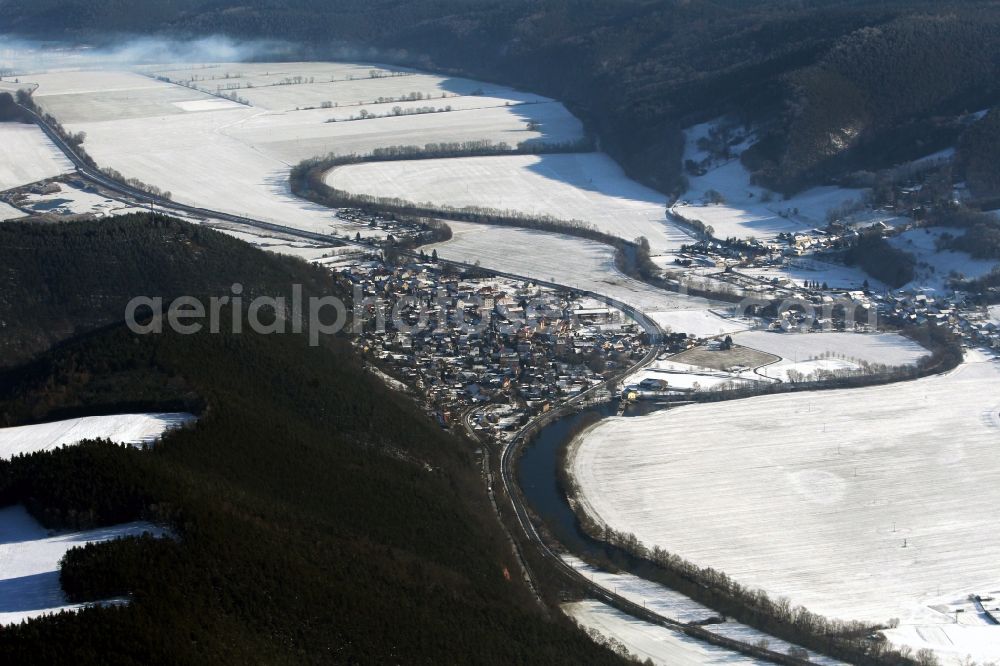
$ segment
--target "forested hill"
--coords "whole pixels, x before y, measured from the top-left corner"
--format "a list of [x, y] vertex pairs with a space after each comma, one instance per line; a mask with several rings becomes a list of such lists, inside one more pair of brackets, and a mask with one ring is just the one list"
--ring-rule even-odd
[[[136, 336], [119, 324], [72, 338], [20, 367], [0, 372], [0, 413], [5, 425], [133, 405], [138, 395], [156, 407], [198, 403], [199, 421], [146, 451], [97, 442], [0, 462], [0, 507], [22, 502], [47, 528], [76, 530], [144, 518], [170, 527], [175, 539], [128, 539], [70, 551], [61, 572], [62, 585], [74, 602], [129, 596], [129, 605], [92, 609], [0, 628], [0, 654], [5, 664], [108, 664], [531, 663], [602, 664], [624, 663], [556, 614], [544, 615], [521, 581], [511, 550], [488, 501], [471, 445], [444, 432], [413, 405], [362, 370], [346, 342], [332, 338], [313, 348], [302, 335], [213, 334]], [[148, 216], [45, 227], [22, 223], [4, 224], [3, 246], [41, 255], [39, 237], [50, 239], [43, 256], [45, 289], [70, 303], [84, 302], [91, 294], [119, 295], [122, 281], [165, 293], [192, 285], [200, 290], [227, 283], [236, 267], [248, 272], [241, 282], [265, 293], [286, 293], [293, 280], [315, 285], [313, 270], [300, 261], [286, 262], [207, 230]], [[4, 317], [19, 317], [19, 302], [38, 318], [50, 312], [33, 304], [37, 275], [14, 272], [4, 287], [11, 303]], [[166, 258], [145, 268], [141, 259], [158, 251]], [[77, 262], [93, 269], [89, 276], [65, 269]]]
[[271, 290], [297, 282], [303, 284], [307, 293], [328, 294], [335, 286], [330, 273], [296, 259], [255, 251], [251, 246], [217, 232], [159, 215], [135, 214], [107, 220], [58, 224], [25, 223], [0, 225], [0, 320], [0, 368], [20, 362], [58, 342], [111, 323], [123, 321], [126, 305], [135, 296], [163, 297], [165, 304], [182, 294], [202, 298], [229, 295], [233, 283], [239, 283], [250, 298], [260, 293], [275, 295]]
[[1000, 3], [990, 0], [263, 0], [236, 3], [223, 0], [141, 0], [124, 5], [115, 0], [0, 0], [0, 9], [9, 32], [93, 41], [124, 33], [156, 33], [175, 36], [216, 34], [290, 40], [300, 49], [295, 57], [360, 57], [399, 61], [523, 86], [562, 99], [599, 131], [605, 146], [638, 178], [669, 192], [681, 184], [681, 127], [728, 112], [762, 124], [762, 146], [747, 157], [763, 183], [785, 190], [914, 157], [956, 140], [959, 128], [948, 119], [963, 111], [975, 111], [998, 104]]

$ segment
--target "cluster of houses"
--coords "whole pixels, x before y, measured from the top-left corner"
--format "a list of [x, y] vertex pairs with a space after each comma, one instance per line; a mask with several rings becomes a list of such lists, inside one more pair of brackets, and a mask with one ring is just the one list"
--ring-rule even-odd
[[508, 439], [532, 416], [550, 409], [558, 402], [581, 393], [603, 382], [606, 377], [649, 352], [648, 340], [640, 327], [617, 310], [585, 296], [540, 287], [532, 283], [460, 272], [431, 261], [413, 260], [393, 264], [372, 260], [345, 267], [341, 272], [354, 291], [357, 336], [353, 342], [369, 362], [419, 393], [427, 409], [443, 427], [466, 427], [495, 439]]
[[966, 294], [959, 292], [943, 295], [936, 295], [924, 292], [895, 292], [888, 296], [875, 296], [881, 316], [900, 326], [914, 325], [919, 326], [927, 325], [946, 329], [967, 346], [985, 347], [1000, 351], [1000, 321], [982, 309], [971, 305]]
[[[814, 318], [805, 316], [799, 309], [790, 310], [770, 323], [770, 327], [788, 330], [801, 330], [807, 325], [815, 329], [837, 328], [843, 330], [845, 323], [842, 314], [848, 308], [853, 311], [852, 329], [858, 331], [875, 331], [883, 322], [902, 328], [927, 326], [945, 329], [967, 346], [977, 346], [1000, 350], [1000, 320], [970, 302], [969, 295], [962, 292], [941, 293], [919, 290], [904, 290], [885, 293], [858, 290], [838, 292], [814, 292], [808, 300], [815, 305]], [[834, 316], [830, 318], [831, 308]]]

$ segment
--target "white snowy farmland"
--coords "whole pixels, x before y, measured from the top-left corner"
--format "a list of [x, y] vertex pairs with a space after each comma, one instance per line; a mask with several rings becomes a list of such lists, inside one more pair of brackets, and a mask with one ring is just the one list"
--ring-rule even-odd
[[895, 333], [862, 333], [838, 332], [791, 333], [756, 330], [738, 333], [732, 336], [735, 343], [782, 357], [779, 362], [760, 368], [758, 372], [763, 376], [786, 381], [791, 370], [807, 376], [817, 370], [856, 370], [868, 365], [881, 365], [889, 367], [911, 366], [930, 353], [912, 340]]
[[699, 327], [713, 330], [726, 327], [729, 321], [710, 312], [701, 313], [718, 304], [704, 299], [684, 296], [654, 287], [623, 275], [615, 266], [613, 248], [605, 244], [580, 238], [519, 228], [448, 221], [454, 236], [448, 241], [424, 249], [428, 252], [436, 250], [442, 258], [469, 263], [479, 262], [483, 267], [505, 271], [543, 281], [553, 282], [614, 298], [640, 309], [663, 325], [698, 323]]
[[29, 124], [9, 123], [0, 123], [0, 192], [38, 181], [54, 177], [73, 170], [72, 164], [66, 159], [37, 126]]
[[401, 106], [411, 103], [420, 106], [448, 104], [470, 106], [478, 99], [496, 99], [499, 103], [548, 102], [550, 98], [516, 91], [507, 87], [463, 78], [440, 76], [402, 68], [387, 69], [383, 66], [347, 63], [299, 62], [295, 63], [226, 63], [194, 68], [177, 68], [154, 67], [146, 69], [149, 73], [213, 94], [235, 94], [255, 107], [278, 111], [318, 108], [327, 103], [326, 113], [341, 112], [346, 107], [356, 113], [359, 108], [376, 105]]
[[[342, 226], [327, 209], [296, 198], [290, 193], [287, 180], [291, 166], [302, 160], [328, 153], [364, 153], [378, 147], [452, 141], [485, 140], [510, 143], [571, 141], [582, 137], [581, 124], [560, 104], [483, 84], [484, 97], [444, 99], [459, 111], [327, 123], [341, 109], [286, 110], [288, 103], [271, 104], [276, 108], [249, 106], [214, 97], [204, 92], [128, 72], [82, 71], [31, 75], [38, 84], [35, 100], [73, 132], [86, 132], [85, 148], [101, 166], [107, 166], [171, 192], [176, 201], [252, 216], [315, 231], [325, 231]], [[409, 94], [414, 75], [349, 81], [354, 97], [358, 89], [371, 87], [362, 99]], [[356, 67], [324, 63], [254, 65], [257, 69], [274, 68], [282, 77], [315, 76], [321, 67]], [[272, 86], [269, 90], [287, 94], [300, 86]], [[436, 79], [436, 85], [448, 87], [450, 80]], [[538, 128], [528, 130], [528, 120], [536, 122]], [[470, 86], [464, 83], [455, 89], [460, 93]]]
[[[588, 564], [573, 556], [564, 555], [563, 560], [599, 586], [633, 602], [644, 606], [662, 617], [684, 623], [697, 623], [720, 618], [720, 614], [684, 595], [658, 584], [627, 573], [610, 573]], [[752, 645], [766, 639], [771, 650], [786, 653], [793, 646], [787, 642], [743, 624], [731, 621], [703, 625], [705, 629], [714, 633]], [[686, 636], [672, 632], [668, 632], [677, 638], [682, 639], [683, 645], [698, 646], [699, 652], [707, 648], [703, 655], [721, 655], [728, 652], [733, 659], [746, 659], [742, 655], [698, 641], [689, 644]], [[810, 661], [825, 666], [837, 666], [843, 663], [810, 651]], [[605, 635], [613, 636], [624, 642], [632, 634], [624, 626], [619, 633], [601, 632]], [[657, 627], [623, 614], [635, 627]], [[655, 631], [657, 635], [666, 635]]]
[[0, 202], [0, 222], [10, 220], [21, 218], [26, 216], [26, 214], [18, 209], [11, 206], [1, 201]]
[[333, 169], [325, 181], [334, 188], [351, 193], [397, 199], [449, 208], [485, 208], [551, 217], [562, 221], [578, 221], [604, 232], [629, 240], [642, 236], [647, 237], [654, 252], [676, 251], [682, 244], [691, 242], [691, 236], [666, 218], [664, 196], [629, 179], [615, 162], [601, 153], [477, 157], [420, 161], [419, 168], [405, 162], [385, 162], [352, 165]]
[[[787, 394], [684, 407], [643, 417], [606, 419], [580, 437], [570, 464], [588, 514], [650, 546], [656, 544], [695, 563], [724, 571], [738, 581], [830, 617], [881, 622], [897, 617], [911, 633], [954, 624], [955, 616], [937, 609], [940, 602], [999, 588], [1000, 536], [993, 517], [1000, 487], [1000, 366], [976, 352], [970, 352], [967, 361], [949, 374], [871, 388]], [[993, 627], [992, 641], [1000, 645], [1000, 627]]]
[[[561, 143], [579, 139], [582, 133], [580, 124], [559, 102], [508, 106], [500, 105], [441, 113], [392, 116], [331, 123], [325, 121], [333, 115], [328, 111], [255, 112], [252, 116], [223, 128], [228, 137], [255, 148], [276, 159], [293, 165], [305, 158], [329, 154], [365, 154], [376, 148], [403, 145], [424, 145], [432, 143], [488, 140], [513, 146], [519, 143]], [[538, 124], [538, 130], [529, 130], [526, 125], [530, 121]], [[418, 170], [422, 164], [410, 165]]]
[[28, 76], [38, 87], [33, 94], [34, 100], [66, 126], [114, 120], [156, 118], [171, 115], [186, 115], [197, 112], [225, 109], [247, 109], [242, 105], [179, 86], [172, 85], [131, 72], [98, 70], [82, 72], [60, 72], [37, 74]]
[[727, 316], [720, 316], [716, 311], [703, 310], [682, 310], [648, 313], [661, 327], [670, 332], [680, 332], [685, 333], [690, 337], [712, 337], [745, 330], [751, 327], [751, 323], [744, 319], [739, 319]]
[[59, 183], [59, 191], [48, 194], [28, 194], [19, 205], [38, 214], [77, 215], [92, 215], [99, 218], [138, 212], [148, 211], [148, 208], [142, 207], [112, 199], [91, 189], [67, 183]]
[[8, 459], [17, 455], [49, 450], [91, 439], [108, 439], [116, 443], [145, 446], [153, 443], [169, 430], [184, 426], [194, 421], [195, 417], [187, 413], [140, 413], [76, 418], [46, 423], [0, 429], [0, 459]]
[[683, 623], [696, 623], [719, 617], [718, 613], [682, 594], [655, 583], [627, 573], [610, 573], [593, 566], [572, 555], [562, 555], [564, 562], [601, 587], [648, 609], [663, 617]]
[[672, 630], [634, 618], [598, 601], [586, 600], [562, 605], [563, 611], [585, 629], [596, 632], [606, 639], [611, 638], [621, 642], [630, 653], [641, 661], [651, 660], [658, 666], [701, 666], [727, 664], [763, 665], [768, 663], [696, 639]]
[[790, 258], [783, 266], [739, 267], [736, 272], [767, 281], [776, 278], [780, 281], [790, 280], [796, 285], [801, 285], [807, 281], [824, 283], [833, 289], [860, 290], [867, 280], [870, 290], [885, 291], [889, 289], [887, 285], [870, 276], [858, 266], [848, 266], [819, 260], [811, 257]]
[[[129, 536], [138, 536], [147, 532], [156, 536], [164, 536], [166, 532], [149, 523], [137, 522], [91, 530], [53, 535], [30, 516], [21, 505], [0, 508], [0, 626], [20, 623], [25, 620], [62, 611], [76, 610], [90, 604], [69, 604], [59, 583], [59, 562], [68, 550], [91, 543]], [[124, 603], [119, 599], [104, 603]]]

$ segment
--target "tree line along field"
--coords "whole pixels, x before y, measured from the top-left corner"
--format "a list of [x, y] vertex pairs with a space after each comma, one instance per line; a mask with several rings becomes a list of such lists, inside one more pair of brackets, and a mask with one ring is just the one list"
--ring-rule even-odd
[[337, 167], [328, 174], [326, 183], [337, 190], [378, 199], [394, 199], [438, 208], [513, 211], [581, 223], [626, 240], [646, 237], [653, 251], [659, 253], [676, 251], [692, 237], [665, 217], [665, 197], [628, 179], [620, 167], [605, 155], [599, 153], [567, 154], [472, 157], [422, 161], [417, 169], [403, 162], [381, 162]]
[[474, 107], [477, 101], [489, 101], [487, 93], [500, 104], [552, 102], [551, 98], [516, 91], [508, 87], [484, 83], [465, 78], [441, 76], [412, 70], [359, 63], [334, 63], [294, 62], [290, 63], [224, 63], [190, 69], [143, 68], [151, 75], [213, 94], [225, 95], [234, 94], [256, 108], [278, 111], [290, 111], [302, 109], [319, 109], [334, 117], [347, 111], [356, 115], [361, 108], [368, 108], [378, 115], [376, 107], [385, 106], [381, 113], [389, 113], [393, 104], [447, 105], [456, 99], [459, 106]]
[[896, 617], [904, 627], [924, 628], [953, 623], [954, 617], [934, 609], [938, 603], [997, 586], [995, 564], [1000, 545], [991, 517], [1000, 470], [994, 451], [1000, 438], [1000, 403], [994, 390], [1000, 370], [991, 360], [970, 351], [968, 361], [947, 374], [887, 386], [782, 395], [684, 407], [643, 417], [607, 419], [580, 438], [571, 469], [588, 514], [621, 532], [631, 533], [649, 547], [656, 545], [704, 567], [724, 571], [736, 581], [828, 617], [885, 623]]

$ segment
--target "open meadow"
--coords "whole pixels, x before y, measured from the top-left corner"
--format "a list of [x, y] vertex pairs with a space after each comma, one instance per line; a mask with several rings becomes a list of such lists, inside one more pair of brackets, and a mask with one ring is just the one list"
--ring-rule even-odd
[[[995, 391], [1000, 369], [993, 359], [971, 351], [966, 362], [950, 373], [898, 384], [858, 389], [795, 393], [684, 407], [641, 417], [609, 418], [579, 438], [570, 464], [587, 513], [618, 530], [632, 533], [647, 546], [657, 545], [697, 564], [722, 570], [744, 586], [757, 587], [828, 617], [884, 622], [896, 617], [911, 636], [955, 623], [955, 615], [940, 611], [940, 602], [997, 589], [1000, 578], [994, 563], [1000, 554], [1000, 538], [992, 518], [1000, 484], [1000, 400]], [[1000, 627], [993, 627], [992, 641], [1000, 642]]]
[[657, 666], [763, 665], [770, 662], [751, 658], [729, 650], [706, 643], [670, 629], [636, 619], [612, 607], [597, 601], [585, 600], [562, 605], [563, 611], [585, 629], [596, 632], [605, 639], [614, 638], [622, 644], [629, 653], [643, 662], [647, 660]]
[[0, 192], [63, 174], [72, 170], [71, 164], [35, 125], [12, 123], [0, 123]]
[[335, 168], [328, 174], [326, 183], [347, 193], [398, 199], [439, 208], [486, 208], [578, 222], [606, 233], [628, 240], [646, 237], [655, 253], [675, 251], [683, 244], [692, 242], [692, 236], [665, 218], [665, 196], [628, 179], [617, 163], [601, 153], [475, 157], [423, 161], [417, 169], [405, 162], [385, 162], [353, 165]]
[[166, 432], [193, 422], [196, 417], [187, 413], [139, 413], [84, 417], [16, 427], [0, 428], [0, 459], [8, 459], [14, 456], [49, 450], [78, 443], [84, 440], [106, 439], [115, 443], [142, 446], [151, 445]]
[[[294, 111], [295, 105], [276, 96], [298, 94], [304, 84], [267, 86], [270, 107], [245, 104], [133, 72], [91, 71], [41, 73], [25, 77], [39, 86], [34, 94], [37, 104], [60, 120], [70, 132], [86, 132], [85, 148], [101, 167], [110, 167], [167, 191], [179, 202], [257, 217], [313, 231], [330, 231], [341, 226], [329, 210], [292, 196], [288, 183], [289, 168], [301, 160], [334, 152], [339, 154], [366, 153], [378, 147], [484, 140], [509, 143], [574, 141], [582, 137], [582, 126], [561, 104], [501, 87], [460, 83], [445, 78], [414, 75], [368, 78], [368, 67], [350, 82], [351, 96], [369, 100], [409, 94], [416, 80], [446, 96], [433, 101], [433, 106], [452, 105], [452, 112], [405, 115], [404, 110], [427, 105], [419, 100], [396, 104], [381, 103], [367, 110], [378, 117], [346, 122], [341, 108]], [[261, 63], [258, 83], [297, 76], [314, 78], [325, 63], [285, 63], [278, 67]], [[355, 66], [330, 64], [335, 77], [342, 80]], [[396, 105], [404, 115], [391, 116]], [[360, 107], [351, 107], [350, 114], [360, 113]], [[185, 79], [168, 70], [164, 75]]]
[[758, 370], [759, 375], [787, 382], [790, 372], [805, 376], [818, 371], [858, 371], [866, 367], [873, 368], [881, 367], [888, 368], [914, 365], [930, 353], [917, 343], [896, 333], [867, 333], [837, 332], [791, 333], [760, 330], [740, 332], [733, 336], [733, 341], [740, 345], [780, 357], [778, 361], [766, 365]]
[[[72, 604], [68, 602], [60, 584], [60, 561], [68, 550], [91, 543], [147, 533], [162, 537], [165, 531], [149, 523], [137, 522], [83, 531], [54, 534], [39, 524], [20, 504], [0, 509], [0, 626], [20, 623], [28, 619], [54, 613], [77, 610], [91, 604]], [[113, 599], [104, 603], [127, 603], [126, 599]]]

